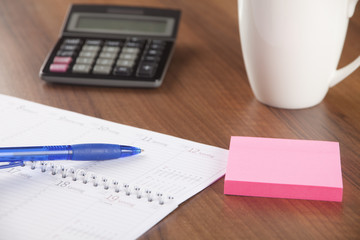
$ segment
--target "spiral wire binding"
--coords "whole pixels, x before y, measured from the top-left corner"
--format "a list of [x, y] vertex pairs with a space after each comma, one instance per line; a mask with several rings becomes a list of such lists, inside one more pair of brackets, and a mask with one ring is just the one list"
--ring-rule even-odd
[[[82, 181], [83, 184], [87, 184], [91, 182], [94, 187], [98, 187], [100, 184], [106, 190], [112, 189], [116, 193], [124, 192], [126, 196], [134, 195], [138, 199], [146, 198], [148, 202], [157, 201], [160, 205], [164, 205], [165, 203], [173, 200], [174, 198], [171, 196], [164, 198], [162, 193], [158, 193], [154, 194], [150, 189], [143, 190], [138, 186], [131, 187], [129, 184], [125, 183], [121, 187], [118, 181], [116, 180], [109, 181], [108, 178], [103, 177], [100, 179], [95, 173], [88, 171], [82, 169], [66, 168], [62, 165], [58, 165], [53, 163], [48, 163], [40, 160], [40, 170], [44, 173], [48, 171], [53, 175], [61, 174], [61, 178], [66, 178], [70, 177], [74, 181]], [[32, 170], [36, 170], [38, 161], [31, 161], [30, 164], [24, 164], [29, 165]]]

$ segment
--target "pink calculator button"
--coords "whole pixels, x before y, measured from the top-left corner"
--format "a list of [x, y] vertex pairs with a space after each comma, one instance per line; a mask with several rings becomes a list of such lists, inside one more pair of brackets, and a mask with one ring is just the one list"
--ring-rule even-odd
[[70, 64], [72, 62], [72, 58], [70, 57], [64, 57], [56, 56], [53, 61], [53, 63], [60, 64]]
[[50, 72], [66, 72], [68, 68], [69, 65], [67, 64], [54, 64], [56, 63], [50, 65]]

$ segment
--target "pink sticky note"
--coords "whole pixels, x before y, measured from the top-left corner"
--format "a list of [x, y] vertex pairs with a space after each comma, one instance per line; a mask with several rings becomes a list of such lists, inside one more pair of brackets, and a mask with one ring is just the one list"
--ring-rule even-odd
[[224, 193], [231, 195], [240, 195], [264, 197], [335, 201], [341, 202], [343, 189], [339, 143], [326, 141], [298, 140], [246, 137], [235, 137], [231, 138], [224, 188]]

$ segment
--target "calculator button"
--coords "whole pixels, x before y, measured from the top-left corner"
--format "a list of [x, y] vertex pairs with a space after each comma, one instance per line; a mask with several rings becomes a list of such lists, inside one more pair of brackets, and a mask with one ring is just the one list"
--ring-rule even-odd
[[153, 56], [160, 56], [162, 53], [162, 51], [153, 49], [150, 49], [147, 53], [148, 55]]
[[121, 47], [106, 46], [104, 46], [102, 50], [104, 52], [109, 52], [117, 54], [119, 52], [120, 48]]
[[145, 39], [135, 38], [130, 38], [128, 42], [126, 42], [125, 47], [143, 48], [146, 42], [146, 40]]
[[142, 48], [144, 44], [143, 43], [135, 42], [127, 42], [125, 46], [128, 47], [138, 48]]
[[133, 37], [129, 39], [130, 42], [145, 43], [146, 40], [141, 38]]
[[110, 41], [106, 41], [104, 45], [109, 46], [116, 47], [120, 47], [124, 44], [123, 43], [122, 41], [114, 41], [108, 40]]
[[160, 57], [158, 56], [156, 56], [146, 55], [143, 60], [145, 61], [152, 62], [159, 62], [160, 61]]
[[101, 46], [91, 45], [84, 45], [82, 49], [82, 51], [99, 51], [100, 47]]
[[85, 44], [88, 45], [102, 45], [103, 41], [101, 40], [97, 40], [99, 39], [94, 40], [90, 39], [91, 40], [86, 40]]
[[109, 58], [113, 59], [116, 58], [117, 54], [116, 53], [106, 52], [101, 52], [99, 57], [102, 58]]
[[128, 60], [135, 60], [137, 58], [137, 54], [123, 53], [121, 53], [119, 57], [119, 59]]
[[153, 40], [152, 41], [153, 44], [165, 45], [167, 43], [165, 41], [161, 40], [155, 40], [157, 39]]
[[51, 73], [52, 72], [66, 72], [68, 68], [69, 65], [67, 64], [59, 64], [53, 63], [55, 64], [51, 64], [49, 69]]
[[116, 66], [131, 67], [133, 67], [135, 63], [135, 61], [133, 60], [125, 60], [119, 59], [116, 64]]
[[110, 65], [110, 66], [114, 63], [114, 59], [106, 58], [98, 58], [96, 62], [97, 65]]
[[157, 63], [153, 62], [141, 62], [139, 66], [137, 75], [143, 77], [153, 77], [156, 72], [157, 67]]
[[138, 48], [124, 47], [122, 51], [122, 53], [126, 53], [137, 54], [139, 53], [140, 49]]
[[120, 66], [121, 67], [115, 67], [114, 69], [114, 73], [115, 75], [130, 76], [132, 72], [132, 68], [128, 67], [124, 67]]
[[159, 50], [163, 50], [164, 49], [164, 45], [163, 44], [159, 44], [153, 43], [151, 45], [150, 43], [149, 49]]
[[96, 65], [93, 70], [93, 73], [96, 74], [109, 74], [111, 71], [111, 66], [97, 65]]
[[86, 64], [90, 65], [93, 64], [94, 60], [94, 58], [80, 57], [79, 56], [76, 60], [76, 63], [81, 64]]
[[70, 51], [75, 51], [79, 50], [79, 45], [73, 45], [63, 44], [60, 48], [61, 50]]
[[83, 51], [81, 52], [80, 52], [79, 56], [82, 57], [92, 58], [96, 57], [97, 53], [98, 52], [87, 51]]
[[70, 57], [64, 57], [56, 56], [53, 61], [53, 63], [64, 64], [69, 64], [71, 63], [73, 59]]
[[83, 41], [81, 39], [77, 38], [72, 38], [74, 39], [65, 39], [64, 42], [65, 44], [76, 45], [82, 44]]
[[75, 64], [73, 67], [72, 71], [75, 73], [89, 73], [91, 68], [91, 65], [83, 64]]
[[76, 53], [75, 51], [68, 51], [64, 50], [60, 50], [57, 52], [57, 56], [66, 57], [74, 57]]

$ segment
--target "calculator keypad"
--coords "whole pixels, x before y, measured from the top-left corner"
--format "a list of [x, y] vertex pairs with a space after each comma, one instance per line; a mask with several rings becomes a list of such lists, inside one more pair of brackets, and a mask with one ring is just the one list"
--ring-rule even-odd
[[49, 71], [55, 73], [87, 74], [96, 76], [103, 75], [117, 77], [151, 78], [155, 75], [162, 57], [166, 42], [162, 40], [156, 40], [132, 38], [111, 40], [101, 39], [65, 38], [64, 38], [60, 44], [60, 46], [49, 65]]

